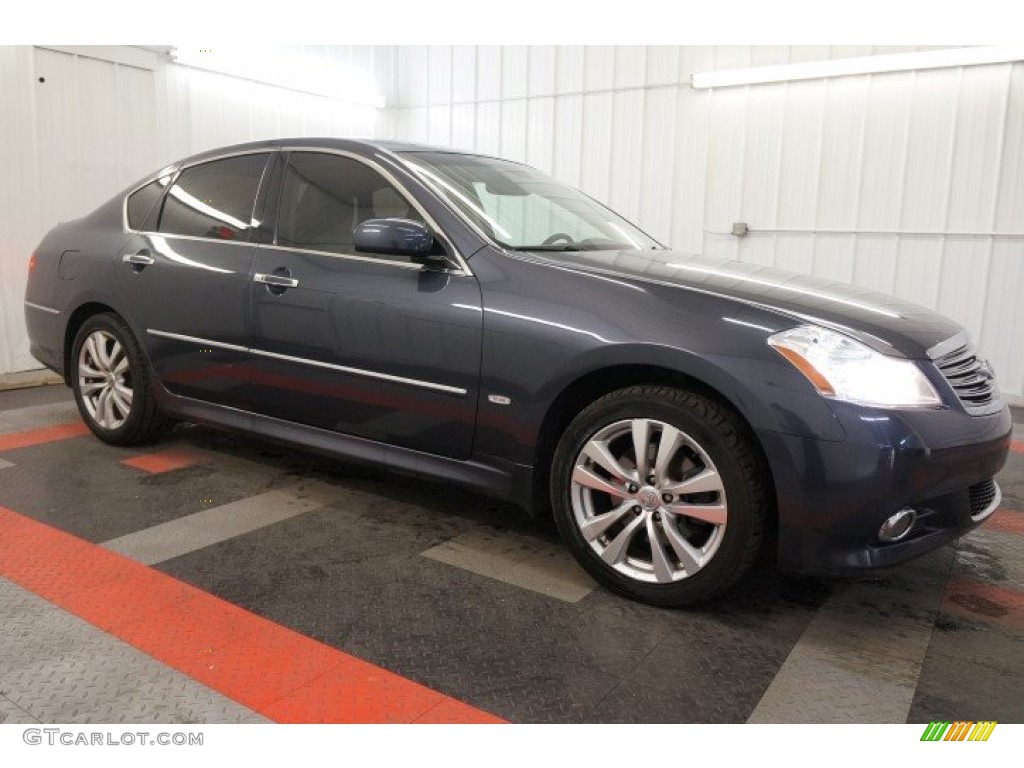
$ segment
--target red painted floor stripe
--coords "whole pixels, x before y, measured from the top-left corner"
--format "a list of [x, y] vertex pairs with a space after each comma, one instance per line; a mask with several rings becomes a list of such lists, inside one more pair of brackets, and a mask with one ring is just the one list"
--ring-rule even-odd
[[1024, 514], [1006, 509], [1002, 508], [996, 511], [980, 530], [993, 530], [1008, 533], [1024, 535]]
[[19, 432], [0, 434], [0, 452], [13, 450], [89, 434], [89, 429], [82, 421], [58, 424]]
[[495, 722], [492, 715], [450, 698], [446, 698], [416, 720], [415, 723], [430, 724], [456, 724], [479, 723], [490, 723]]
[[947, 583], [942, 607], [943, 611], [969, 619], [1007, 628], [1016, 633], [1024, 628], [1024, 593], [995, 584], [960, 578], [955, 578]]
[[153, 474], [160, 474], [187, 467], [197, 463], [199, 457], [192, 453], [186, 451], [168, 450], [138, 456], [123, 460], [120, 464]]
[[146, 566], [0, 506], [0, 575], [234, 700], [279, 722], [310, 723], [452, 722], [457, 723], [499, 723], [503, 720], [297, 633]]
[[1024, 441], [1011, 440], [1010, 445], [1010, 450], [1014, 452], [1024, 453]]

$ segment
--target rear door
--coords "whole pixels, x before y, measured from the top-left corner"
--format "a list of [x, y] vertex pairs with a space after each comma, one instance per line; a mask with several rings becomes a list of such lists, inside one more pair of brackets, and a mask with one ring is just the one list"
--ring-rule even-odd
[[353, 228], [364, 219], [395, 217], [429, 222], [415, 203], [390, 179], [365, 159], [340, 153], [295, 151], [281, 165], [276, 238], [258, 249], [250, 291], [253, 398], [255, 411], [320, 428], [454, 457], [468, 457], [472, 444], [479, 376], [482, 321], [480, 290], [474, 277], [462, 270], [425, 266], [401, 257], [360, 254], [353, 247]]
[[242, 407], [246, 405], [248, 343], [247, 312], [250, 272], [256, 252], [254, 206], [271, 153], [257, 152], [216, 159], [187, 167], [174, 178], [153, 182], [168, 187], [161, 201], [143, 221], [131, 221], [133, 208], [141, 209], [152, 190], [142, 189], [129, 198], [127, 208], [129, 227], [140, 227], [120, 254], [118, 266], [120, 285], [128, 310], [128, 320], [144, 345], [160, 382], [171, 392], [219, 404]]

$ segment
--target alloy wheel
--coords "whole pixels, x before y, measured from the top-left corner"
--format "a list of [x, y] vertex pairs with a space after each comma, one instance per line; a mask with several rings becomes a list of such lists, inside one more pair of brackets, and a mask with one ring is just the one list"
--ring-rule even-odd
[[724, 482], [706, 450], [695, 439], [668, 423], [654, 419], [636, 418], [617, 421], [600, 429], [585, 444], [575, 460], [571, 482], [571, 506], [578, 529], [591, 548], [609, 566], [632, 579], [654, 583], [672, 583], [691, 576], [711, 562], [722, 541], [729, 516]]
[[87, 337], [80, 349], [78, 361], [78, 385], [82, 400], [89, 415], [99, 427], [108, 430], [116, 430], [125, 424], [131, 412], [133, 393], [129, 359], [123, 345], [109, 332], [97, 329]]

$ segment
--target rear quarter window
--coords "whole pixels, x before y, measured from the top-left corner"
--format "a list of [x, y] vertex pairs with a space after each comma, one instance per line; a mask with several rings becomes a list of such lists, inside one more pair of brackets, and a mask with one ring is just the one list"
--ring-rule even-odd
[[162, 196], [165, 189], [169, 183], [171, 176], [167, 175], [140, 188], [128, 196], [127, 203], [127, 223], [130, 230], [140, 231], [145, 229], [148, 219]]

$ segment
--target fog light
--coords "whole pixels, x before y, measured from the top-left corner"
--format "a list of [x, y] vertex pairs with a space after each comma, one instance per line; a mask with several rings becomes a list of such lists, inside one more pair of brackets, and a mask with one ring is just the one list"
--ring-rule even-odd
[[881, 526], [878, 533], [878, 539], [884, 543], [891, 543], [900, 541], [908, 535], [917, 517], [916, 513], [913, 509], [905, 508], [899, 511], [888, 518]]

